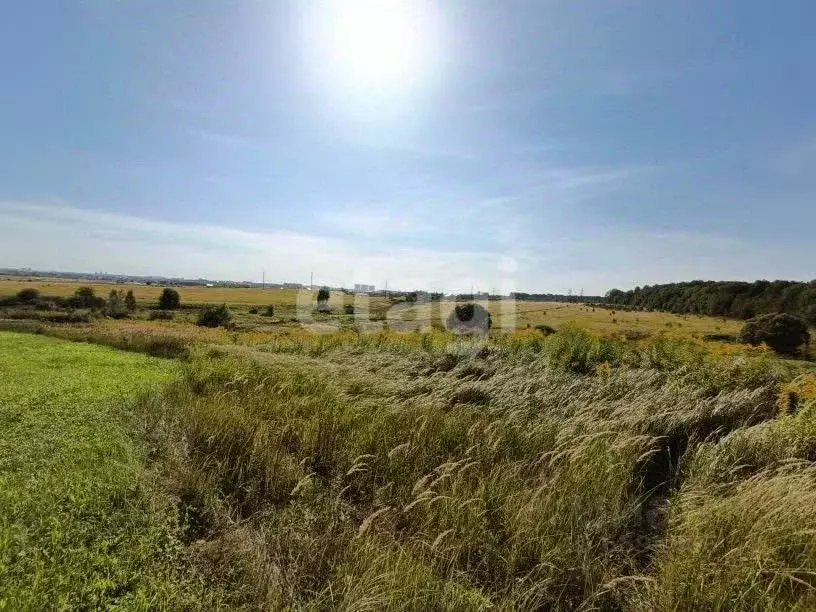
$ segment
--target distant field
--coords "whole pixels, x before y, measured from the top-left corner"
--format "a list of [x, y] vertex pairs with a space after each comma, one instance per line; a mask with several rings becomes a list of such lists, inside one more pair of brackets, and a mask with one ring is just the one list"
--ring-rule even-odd
[[[144, 303], [156, 303], [163, 289], [162, 285], [127, 284], [83, 282], [72, 279], [50, 279], [36, 278], [28, 279], [0, 277], [0, 297], [12, 295], [25, 288], [38, 289], [42, 294], [52, 296], [71, 296], [79, 286], [92, 286], [98, 295], [105, 296], [113, 289], [132, 290], [137, 300]], [[237, 306], [260, 306], [269, 304], [292, 305], [296, 303], [299, 290], [289, 289], [229, 288], [195, 286], [191, 287], [173, 287], [180, 292], [183, 303], [194, 304], [225, 302]]]
[[[740, 321], [690, 315], [678, 315], [654, 312], [627, 312], [588, 307], [575, 303], [517, 301], [514, 305], [504, 301], [491, 301], [488, 305], [495, 329], [522, 329], [539, 325], [549, 325], [556, 328], [569, 324], [574, 324], [597, 333], [609, 334], [633, 332], [660, 333], [673, 337], [687, 337], [712, 333], [736, 334], [744, 323]], [[251, 324], [262, 330], [274, 330], [276, 325], [266, 318], [247, 314], [248, 308], [274, 305], [280, 315], [290, 323], [297, 314], [295, 310], [299, 302], [302, 307], [310, 303], [307, 290], [203, 287], [176, 287], [183, 304], [192, 305], [226, 303], [236, 310], [240, 322]], [[376, 318], [384, 318], [396, 330], [426, 329], [443, 321], [455, 304], [451, 301], [413, 305], [405, 303], [393, 304], [385, 298], [349, 295], [333, 291], [330, 303], [335, 310], [335, 316], [342, 315], [341, 308], [345, 305], [356, 305], [358, 315], [367, 313]], [[81, 286], [92, 286], [97, 294], [104, 297], [113, 289], [132, 290], [141, 306], [156, 305], [163, 286], [123, 285], [112, 283], [89, 283], [60, 279], [25, 279], [0, 277], [0, 297], [10, 296], [25, 288], [36, 288], [45, 296], [70, 296]], [[312, 294], [311, 303], [316, 299], [316, 291]]]
[[[539, 325], [549, 325], [557, 329], [567, 324], [573, 324], [597, 333], [610, 334], [632, 331], [645, 332], [652, 334], [662, 333], [674, 337], [686, 337], [711, 333], [736, 334], [744, 323], [740, 321], [690, 315], [679, 315], [655, 312], [630, 312], [614, 311], [571, 303], [518, 301], [510, 308], [506, 302], [494, 301], [488, 305], [496, 329], [522, 329]], [[390, 312], [389, 319], [419, 322], [430, 322], [433, 312], [441, 313], [444, 318], [454, 305], [453, 301], [439, 304], [425, 304], [414, 306], [403, 305]]]
[[172, 519], [150, 495], [148, 478], [140, 462], [140, 451], [120, 424], [120, 414], [114, 407], [172, 378], [175, 363], [84, 343], [72, 343], [41, 336], [0, 332], [0, 518], [0, 610], [87, 609], [117, 606], [146, 609], [157, 595], [168, 601], [184, 596], [174, 574]]

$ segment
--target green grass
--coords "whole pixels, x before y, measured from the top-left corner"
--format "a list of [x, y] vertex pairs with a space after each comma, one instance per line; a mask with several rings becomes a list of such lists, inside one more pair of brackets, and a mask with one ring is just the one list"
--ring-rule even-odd
[[141, 449], [125, 430], [124, 403], [172, 380], [175, 363], [88, 344], [70, 343], [40, 336], [0, 332], [0, 547], [0, 609], [25, 610], [93, 608], [152, 609], [194, 600], [195, 590], [184, 578], [173, 508], [154, 492], [152, 479], [144, 467]]
[[36, 609], [55, 600], [66, 607], [203, 608], [294, 610], [743, 610], [812, 609], [816, 604], [816, 480], [813, 469], [816, 377], [766, 353], [663, 337], [630, 342], [566, 325], [556, 334], [496, 334], [486, 342], [440, 333], [242, 335], [173, 324], [144, 328], [140, 321], [112, 325], [49, 329], [50, 333], [137, 350], [167, 333], [196, 332], [182, 340], [191, 346], [189, 358], [178, 362], [31, 335], [0, 334], [3, 412], [0, 445], [3, 470], [3, 564], [0, 591], [10, 609]]

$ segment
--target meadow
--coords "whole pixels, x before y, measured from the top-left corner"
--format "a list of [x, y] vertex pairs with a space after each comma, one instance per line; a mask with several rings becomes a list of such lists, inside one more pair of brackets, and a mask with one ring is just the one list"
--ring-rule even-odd
[[[615, 313], [578, 304], [517, 303], [515, 332], [501, 326], [502, 302], [489, 303], [498, 322], [487, 338], [454, 335], [435, 326], [446, 304], [395, 304], [376, 306], [378, 328], [363, 334], [348, 314], [312, 314], [311, 328], [278, 313], [265, 319], [246, 302], [228, 300], [237, 318], [231, 329], [198, 327], [184, 308], [172, 321], [148, 319], [150, 297], [139, 297], [139, 308], [129, 319], [63, 323], [21, 318], [0, 320], [0, 332], [0, 394], [5, 426], [0, 431], [4, 499], [0, 601], [12, 609], [37, 609], [44, 600], [84, 608], [301, 610], [809, 610], [816, 608], [816, 372], [811, 362], [780, 359], [767, 349], [705, 339], [704, 334], [735, 332], [739, 322], [641, 312]], [[407, 332], [396, 323], [429, 322]], [[183, 303], [195, 300], [180, 288]]]
[[[437, 302], [415, 304], [378, 295], [368, 296], [332, 291], [329, 304], [336, 313], [333, 317], [313, 317], [310, 306], [317, 299], [317, 290], [242, 288], [192, 286], [175, 288], [180, 294], [182, 306], [192, 310], [186, 318], [183, 311], [175, 317], [179, 320], [192, 322], [195, 308], [209, 304], [227, 303], [244, 326], [255, 330], [280, 331], [283, 323], [291, 323], [301, 328], [301, 319], [316, 319], [325, 329], [327, 322], [333, 322], [335, 328], [348, 327], [355, 322], [353, 316], [343, 316], [344, 306], [353, 306], [358, 315], [398, 330], [428, 330], [438, 328], [455, 305], [455, 301], [448, 299]], [[732, 319], [654, 312], [630, 312], [609, 310], [579, 303], [491, 300], [482, 302], [492, 314], [494, 329], [524, 329], [540, 325], [561, 326], [571, 324], [602, 334], [659, 334], [680, 338], [701, 337], [707, 334], [736, 334], [743, 323]], [[163, 288], [157, 285], [101, 283], [85, 283], [70, 279], [53, 279], [0, 277], [0, 298], [14, 295], [22, 289], [35, 289], [45, 296], [71, 297], [80, 286], [91, 286], [98, 296], [106, 297], [111, 290], [132, 290], [141, 308], [155, 307]], [[263, 317], [262, 310], [272, 304], [277, 315], [273, 318]]]

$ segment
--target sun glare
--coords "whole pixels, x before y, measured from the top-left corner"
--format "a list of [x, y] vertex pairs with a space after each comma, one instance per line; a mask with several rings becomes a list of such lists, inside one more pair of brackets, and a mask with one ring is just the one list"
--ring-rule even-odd
[[435, 56], [435, 20], [428, 4], [421, 1], [391, 0], [338, 0], [320, 5], [319, 13], [309, 20], [312, 26], [317, 25], [310, 33], [317, 66], [334, 88], [344, 89], [347, 93], [368, 94], [405, 92], [416, 87], [430, 72]]

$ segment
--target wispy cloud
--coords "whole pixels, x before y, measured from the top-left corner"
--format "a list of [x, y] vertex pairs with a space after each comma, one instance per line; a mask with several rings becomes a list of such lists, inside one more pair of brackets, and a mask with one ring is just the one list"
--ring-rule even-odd
[[603, 292], [610, 288], [698, 278], [722, 278], [745, 279], [784, 277], [806, 279], [813, 273], [806, 257], [792, 249], [691, 232], [657, 232], [624, 227], [584, 227], [567, 230], [536, 245], [515, 245], [511, 248], [422, 248], [288, 231], [248, 231], [230, 227], [167, 222], [77, 208], [65, 204], [0, 201], [0, 265], [4, 266], [228, 279], [257, 279], [264, 268], [268, 279], [305, 282], [313, 271], [317, 282], [346, 287], [358, 282], [406, 288], [423, 288], [465, 291], [471, 288], [537, 291], [563, 291], [583, 288], [586, 294]]
[[321, 283], [349, 286], [355, 282], [372, 282], [380, 284], [389, 278], [392, 286], [464, 289], [477, 279], [486, 286], [489, 278], [498, 278], [501, 257], [500, 253], [460, 250], [406, 248], [371, 248], [357, 241], [286, 231], [256, 232], [218, 226], [172, 223], [70, 207], [21, 202], [0, 202], [0, 261], [2, 265], [67, 270], [104, 270], [109, 272], [231, 279], [256, 278], [264, 268], [268, 279], [306, 280], [312, 271]]

